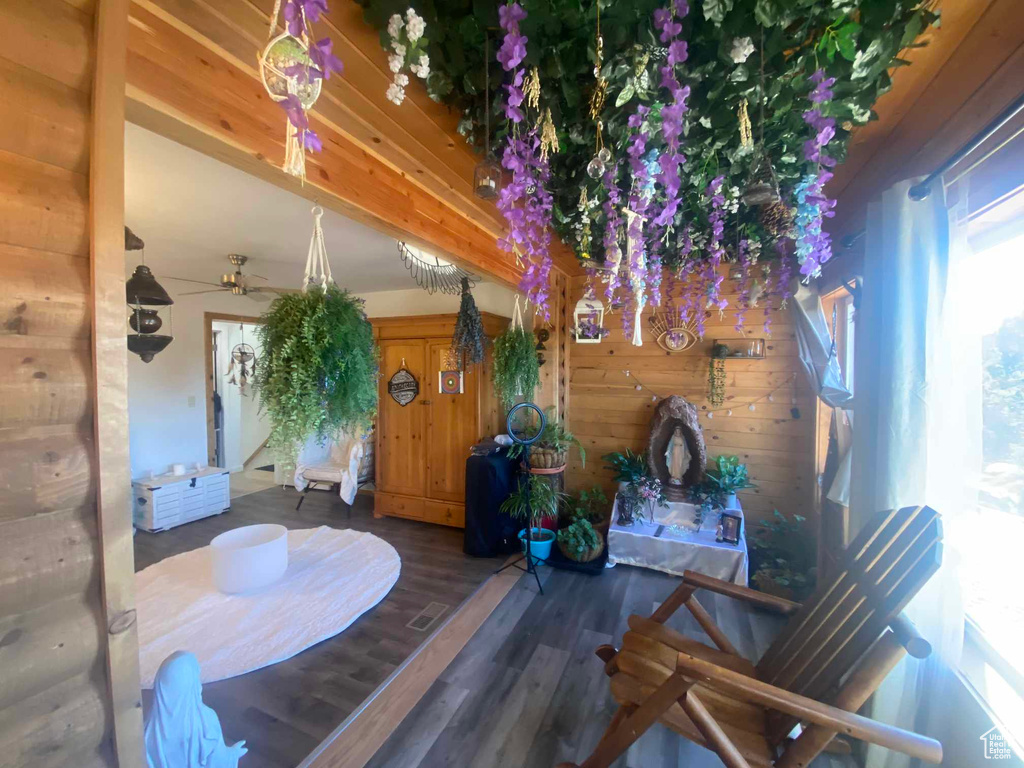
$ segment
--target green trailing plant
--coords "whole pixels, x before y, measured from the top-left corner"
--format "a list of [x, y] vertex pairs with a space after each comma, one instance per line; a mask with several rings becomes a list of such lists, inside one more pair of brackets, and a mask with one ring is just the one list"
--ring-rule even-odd
[[728, 354], [728, 347], [723, 344], [716, 344], [712, 349], [708, 377], [708, 400], [712, 407], [717, 408], [723, 404], [725, 393], [725, 359]]
[[615, 472], [614, 479], [617, 482], [631, 483], [649, 474], [648, 452], [636, 453], [627, 448], [624, 452], [614, 452], [603, 455], [602, 459], [609, 463], [604, 468]]
[[590, 552], [602, 546], [602, 541], [601, 537], [589, 521], [583, 518], [579, 518], [569, 525], [559, 530], [557, 536], [558, 543], [570, 558], [581, 559]]
[[253, 384], [271, 424], [268, 444], [282, 461], [293, 461], [302, 444], [313, 435], [323, 440], [343, 430], [351, 434], [361, 434], [369, 429], [376, 414], [378, 401], [379, 353], [360, 300], [331, 284], [326, 290], [313, 286], [306, 292], [281, 295], [262, 316], [257, 335], [262, 352]]
[[815, 548], [812, 537], [805, 524], [807, 518], [795, 514], [789, 517], [774, 509], [772, 519], [760, 521], [748, 539], [751, 561], [751, 586], [763, 591], [798, 601], [805, 600], [814, 590], [816, 582]]
[[543, 520], [557, 518], [559, 503], [565, 498], [565, 494], [557, 489], [554, 484], [537, 475], [530, 475], [527, 479], [520, 481], [517, 487], [501, 505], [500, 511], [515, 519], [524, 521], [532, 540], [539, 540], [534, 536], [533, 529], [538, 528]]
[[[538, 440], [530, 446], [531, 450], [539, 448], [549, 450], [558, 453], [567, 453], [570, 447], [575, 446], [579, 453], [582, 466], [585, 466], [586, 452], [581, 442], [570, 432], [565, 428], [564, 421], [554, 417], [554, 406], [545, 409], [546, 416], [545, 426]], [[508, 451], [508, 457], [515, 458], [524, 452], [524, 446], [516, 442]]]
[[460, 309], [456, 320], [451, 349], [453, 355], [458, 362], [460, 370], [464, 370], [467, 366], [482, 363], [485, 355], [486, 336], [479, 311], [470, 290], [468, 279], [463, 277], [461, 283], [461, 298]]
[[493, 382], [496, 395], [506, 411], [511, 408], [517, 398], [522, 397], [532, 400], [536, 388], [540, 386], [539, 368], [533, 335], [522, 328], [512, 325], [494, 340]]

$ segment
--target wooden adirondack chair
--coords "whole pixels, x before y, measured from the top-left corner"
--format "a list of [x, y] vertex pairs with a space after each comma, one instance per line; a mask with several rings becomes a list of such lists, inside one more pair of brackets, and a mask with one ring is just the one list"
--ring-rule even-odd
[[[606, 768], [658, 720], [683, 736], [716, 752], [727, 768], [804, 768], [838, 735], [861, 739], [934, 763], [942, 762], [942, 747], [937, 741], [854, 714], [906, 652], [923, 659], [932, 649], [900, 611], [938, 568], [941, 560], [941, 525], [938, 514], [928, 507], [908, 507], [879, 514], [848, 549], [839, 573], [802, 605], [687, 570], [682, 583], [651, 617], [630, 616], [621, 651], [605, 645], [596, 650], [611, 680], [611, 690], [620, 707], [594, 752], [579, 768]], [[756, 666], [742, 657], [693, 594], [701, 588], [792, 617]], [[665, 621], [684, 604], [718, 648], [712, 648], [664, 626]], [[788, 738], [797, 722], [804, 728], [793, 741]], [[558, 768], [575, 768], [565, 762]]]

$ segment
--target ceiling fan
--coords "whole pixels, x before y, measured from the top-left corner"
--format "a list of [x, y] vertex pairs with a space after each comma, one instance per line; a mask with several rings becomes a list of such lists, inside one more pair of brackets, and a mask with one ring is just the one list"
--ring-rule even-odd
[[288, 289], [283, 289], [264, 286], [253, 286], [248, 283], [250, 279], [268, 280], [268, 278], [253, 274], [243, 275], [242, 268], [247, 262], [249, 257], [239, 254], [229, 254], [227, 258], [234, 267], [236, 271], [223, 274], [219, 283], [214, 283], [183, 278], [167, 277], [166, 279], [195, 283], [212, 287], [211, 289], [182, 293], [181, 296], [195, 295], [218, 292], [229, 292], [235, 295], [248, 296], [256, 301], [267, 302], [272, 300], [271, 294], [288, 293]]

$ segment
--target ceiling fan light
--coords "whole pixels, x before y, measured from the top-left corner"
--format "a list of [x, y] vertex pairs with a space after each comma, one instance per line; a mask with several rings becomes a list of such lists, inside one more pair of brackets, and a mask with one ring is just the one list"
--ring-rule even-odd
[[132, 305], [166, 306], [174, 303], [167, 292], [157, 281], [148, 266], [141, 264], [136, 267], [132, 276], [126, 283], [126, 298], [128, 303]]

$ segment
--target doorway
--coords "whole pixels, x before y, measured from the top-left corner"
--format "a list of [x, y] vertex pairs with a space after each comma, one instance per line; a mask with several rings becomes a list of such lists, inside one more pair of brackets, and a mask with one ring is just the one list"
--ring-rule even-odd
[[260, 324], [260, 318], [207, 312], [205, 316], [207, 403], [207, 440], [209, 465], [228, 469], [231, 473], [231, 494], [233, 498], [269, 488], [276, 484], [274, 459], [268, 448], [270, 421], [260, 405], [254, 382], [260, 361], [257, 334]]

